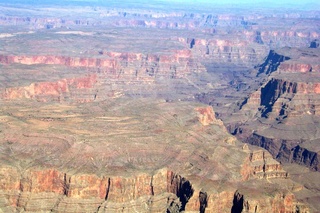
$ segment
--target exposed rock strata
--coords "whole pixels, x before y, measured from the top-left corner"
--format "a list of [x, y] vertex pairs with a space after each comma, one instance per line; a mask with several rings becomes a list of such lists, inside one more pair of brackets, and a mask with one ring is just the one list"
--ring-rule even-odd
[[[268, 11], [263, 14], [248, 14], [246, 10], [239, 9], [239, 15], [235, 15], [218, 8], [211, 8], [213, 12], [204, 11], [203, 8], [193, 7], [192, 11], [188, 8], [184, 8], [185, 12], [181, 12], [171, 11], [173, 12], [143, 10], [136, 8], [129, 9], [101, 8], [97, 11], [90, 8], [74, 10], [75, 14], [67, 19], [64, 17], [50, 17], [43, 15], [39, 17], [17, 16], [10, 16], [2, 14], [0, 21], [1, 25], [24, 25], [28, 26], [32, 29], [46, 29], [63, 28], [79, 26], [105, 26], [128, 27], [167, 29], [192, 30], [207, 32], [212, 34], [219, 33], [232, 33], [244, 36], [244, 40], [252, 41], [256, 43], [269, 45], [272, 48], [278, 48], [287, 46], [298, 47], [306, 47], [313, 41], [319, 38], [319, 30], [314, 26], [318, 17], [316, 13], [300, 11], [293, 16], [283, 14], [283, 11]], [[92, 17], [83, 17], [84, 11]], [[4, 7], [4, 11], [12, 9]], [[301, 18], [305, 22], [299, 22]], [[277, 27], [273, 24], [277, 22]], [[307, 24], [309, 28], [305, 28]], [[42, 13], [41, 8], [38, 8]], [[297, 20], [296, 22], [290, 20]]]
[[224, 63], [233, 63], [239, 65], [243, 65], [249, 67], [253, 66], [257, 64], [257, 62], [262, 61], [264, 56], [268, 53], [268, 48], [265, 46], [251, 42], [248, 42], [245, 38], [242, 40], [234, 40], [231, 36], [230, 39], [223, 39], [219, 38], [215, 39], [188, 38], [179, 38], [179, 42], [187, 43], [192, 51], [204, 58], [212, 60], [215, 62]]
[[[86, 102], [106, 98], [110, 96], [117, 97], [124, 90], [131, 90], [139, 87], [131, 87], [125, 86], [129, 84], [148, 85], [150, 84], [155, 85], [155, 81], [159, 79], [176, 79], [183, 78], [193, 73], [205, 72], [205, 68], [195, 59], [194, 59], [190, 50], [186, 49], [184, 50], [175, 50], [173, 55], [146, 55], [139, 53], [129, 53], [105, 52], [102, 54], [104, 58], [83, 58], [59, 56], [9, 56], [1, 55], [0, 62], [6, 67], [13, 67], [17, 64], [28, 65], [31, 69], [35, 66], [47, 65], [52, 67], [48, 72], [54, 71], [47, 74], [45, 70], [39, 71], [39, 75], [51, 75], [57, 78], [54, 74], [57, 70], [56, 66], [60, 67], [59, 69], [69, 68], [69, 73], [63, 72], [60, 74], [67, 77], [54, 81], [39, 81], [36, 76], [33, 78], [29, 77], [33, 82], [25, 86], [11, 87], [13, 86], [6, 86], [0, 97], [7, 100], [20, 98], [30, 98], [45, 101], [51, 100], [56, 101], [67, 101]], [[119, 85], [123, 84], [124, 89], [119, 89], [115, 90], [112, 86], [115, 82]], [[8, 72], [9, 77], [15, 74], [5, 70], [2, 72]], [[72, 73], [74, 77], [70, 78]], [[80, 74], [85, 77], [79, 77]]]
[[[276, 67], [271, 69], [267, 68], [261, 69], [262, 73], [271, 74], [266, 82], [261, 88], [251, 94], [247, 100], [243, 102], [240, 112], [246, 114], [234, 127], [229, 126], [229, 130], [244, 140], [252, 144], [263, 147], [270, 151], [273, 156], [282, 161], [304, 164], [315, 170], [319, 170], [318, 156], [319, 148], [317, 142], [319, 137], [318, 132], [319, 98], [320, 86], [318, 82], [319, 76], [319, 65], [314, 59], [318, 58], [319, 54], [317, 50], [307, 49], [285, 49], [280, 51], [285, 52], [286, 56], [278, 56], [281, 57], [287, 57], [286, 61], [273, 62], [269, 64]], [[244, 122], [245, 117], [249, 118], [248, 122]], [[310, 54], [310, 58], [305, 56]]]
[[262, 73], [267, 74], [267, 75], [277, 70], [280, 63], [286, 60], [288, 60], [291, 58], [281, 55], [280, 55], [276, 53], [272, 50], [271, 50], [266, 58], [264, 63], [259, 66], [259, 68], [258, 75]]
[[[262, 212], [273, 211], [269, 204], [275, 202], [280, 204], [284, 202], [282, 198], [274, 198], [279, 194], [272, 191], [279, 181], [297, 185], [289, 179], [279, 163], [273, 160], [267, 152], [250, 146], [244, 147], [230, 136], [215, 117], [212, 108], [188, 103], [175, 103], [155, 102], [147, 99], [134, 101], [122, 100], [110, 100], [110, 104], [84, 103], [81, 108], [61, 105], [57, 106], [39, 102], [33, 110], [28, 103], [23, 108], [29, 112], [25, 114], [17, 111], [15, 106], [6, 109], [1, 115], [3, 125], [1, 129], [2, 141], [1, 158], [3, 163], [0, 170], [4, 180], [0, 182], [0, 208], [7, 211], [46, 212], [52, 211], [63, 212], [105, 212], [116, 211], [163, 212], [192, 211], [221, 212], [230, 211], [233, 205], [234, 194], [237, 189], [242, 190], [246, 199], [243, 205], [248, 209], [257, 208]], [[263, 186], [267, 178], [271, 184], [269, 189], [272, 196], [257, 191], [257, 196], [251, 196], [249, 192], [254, 189], [250, 185], [259, 180]], [[293, 201], [288, 208], [304, 207], [292, 197]], [[282, 187], [278, 189], [286, 196], [290, 190]], [[35, 124], [26, 130], [25, 122]], [[203, 116], [207, 117], [205, 123], [201, 123]], [[119, 146], [126, 147], [119, 150]], [[232, 139], [233, 143], [228, 142]]]
[[[203, 8], [196, 7], [190, 12], [167, 12], [130, 8], [116, 9], [93, 7], [73, 8], [73, 14], [69, 14], [69, 7], [45, 9], [37, 8], [26, 11], [22, 6], [15, 15], [6, 15], [16, 10], [6, 5], [1, 7], [0, 22], [4, 29], [0, 33], [1, 53], [0, 78], [2, 107], [0, 113], [0, 152], [2, 180], [0, 186], [0, 209], [4, 211], [45, 212], [177, 212], [181, 211], [208, 212], [309, 212], [309, 207], [299, 201], [297, 195], [311, 191], [290, 180], [290, 176], [267, 151], [247, 145], [240, 144], [235, 137], [228, 135], [222, 121], [215, 118], [223, 118], [230, 131], [248, 142], [268, 149], [272, 155], [282, 161], [294, 161], [318, 170], [317, 140], [318, 90], [317, 75], [319, 71], [317, 45], [320, 34], [316, 24], [319, 13], [310, 11], [297, 11], [293, 13], [271, 10], [254, 13], [239, 9], [237, 16], [227, 11], [218, 9], [203, 12]], [[210, 101], [217, 109], [183, 101], [194, 100], [195, 93], [210, 91], [217, 95]], [[282, 46], [311, 48], [298, 57], [294, 54], [301, 50], [286, 48], [281, 51], [268, 51]], [[157, 101], [141, 97], [164, 98]], [[122, 96], [135, 97], [131, 101]], [[63, 16], [64, 10], [68, 11], [68, 16]], [[296, 141], [297, 135], [304, 140]], [[266, 81], [256, 78], [257, 74]], [[231, 116], [228, 121], [224, 116]]]
[[[71, 79], [63, 79], [56, 82], [44, 82], [32, 83], [31, 85], [23, 87], [16, 87], [6, 88], [4, 92], [1, 96], [2, 99], [9, 100], [17, 99], [28, 98], [46, 101], [50, 99], [53, 100], [60, 101], [60, 98], [65, 94], [70, 92], [70, 90], [84, 90], [88, 89], [93, 88], [97, 81], [97, 75], [91, 74], [89, 76]], [[85, 99], [85, 97], [78, 97], [78, 101], [81, 102], [93, 101], [94, 97], [92, 94], [91, 98]]]
[[28, 65], [44, 64], [51, 65], [63, 65], [69, 67], [75, 67], [94, 68], [98, 71], [104, 73], [113, 73], [116, 77], [130, 75], [134, 77], [160, 76], [165, 75], [172, 77], [180, 77], [191, 72], [197, 72], [201, 71], [201, 65], [199, 65], [192, 58], [191, 51], [187, 50], [176, 50], [173, 55], [144, 55], [140, 53], [122, 53], [112, 52], [102, 53], [108, 57], [106, 58], [84, 58], [60, 56], [12, 56], [0, 55], [0, 63], [8, 65], [8, 64], [17, 63]]

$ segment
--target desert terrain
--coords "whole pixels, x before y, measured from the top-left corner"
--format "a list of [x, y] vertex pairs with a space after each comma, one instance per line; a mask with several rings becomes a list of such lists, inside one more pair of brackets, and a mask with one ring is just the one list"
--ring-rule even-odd
[[320, 184], [320, 125], [320, 11], [312, 7], [273, 7], [200, 4], [169, 4], [159, 1], [146, 3], [125, 1], [121, 4], [114, 2], [108, 4], [100, 2], [73, 1], [13, 2], [0, 1], [0, 208], [0, 212], [199, 212], [320, 212]]

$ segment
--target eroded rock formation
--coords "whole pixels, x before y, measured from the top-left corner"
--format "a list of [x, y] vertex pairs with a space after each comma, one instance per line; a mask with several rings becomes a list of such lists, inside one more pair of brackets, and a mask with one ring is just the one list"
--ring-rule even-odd
[[[36, 5], [34, 9], [16, 8], [10, 4], [0, 5], [0, 78], [0, 163], [0, 210], [6, 212], [183, 212], [309, 212], [317, 208], [316, 196], [310, 197], [310, 193], [318, 194], [310, 188], [292, 181], [282, 164], [273, 159], [304, 164], [315, 170], [319, 170], [318, 151], [318, 99], [319, 91], [318, 75], [320, 70], [318, 45], [319, 33], [316, 11], [279, 11], [270, 9], [252, 13], [240, 7], [236, 14], [226, 8], [204, 8], [197, 5], [191, 8], [166, 11], [156, 7], [152, 9], [111, 3], [104, 7], [72, 7], [72, 14], [69, 6], [47, 8]], [[265, 148], [240, 143], [237, 138], [227, 133], [227, 129], [243, 141]], [[204, 102], [212, 106], [195, 103], [195, 99]]]
[[[26, 211], [91, 212], [129, 211], [149, 212], [206, 211], [204, 212], [230, 211], [233, 204], [233, 194], [238, 189], [251, 191], [250, 183], [258, 180], [262, 183], [268, 179], [272, 189], [279, 180], [293, 184], [281, 167], [267, 152], [253, 147], [242, 148], [242, 144], [237, 141], [229, 143], [231, 136], [214, 117], [212, 107], [198, 106], [192, 103], [176, 103], [156, 102], [147, 99], [143, 101], [113, 100], [108, 104], [84, 103], [81, 108], [37, 102], [39, 107], [29, 108], [36, 103], [28, 102], [23, 108], [29, 112], [24, 114], [13, 106], [2, 112], [1, 116], [3, 125], [1, 129], [2, 143], [1, 155], [2, 163], [0, 172], [3, 177], [0, 185], [1, 195], [1, 208], [7, 211]], [[246, 202], [254, 202], [263, 211], [267, 212], [264, 193], [257, 192], [261, 198], [247, 197]], [[203, 116], [210, 116], [210, 123], [203, 124], [198, 120], [199, 112]], [[30, 129], [23, 122], [34, 123]], [[279, 189], [286, 194], [287, 188]], [[297, 203], [291, 205], [302, 206]], [[71, 117], [67, 115], [72, 111]], [[50, 111], [45, 110], [50, 106]], [[127, 104], [133, 107], [127, 108]], [[64, 127], [60, 128], [63, 122]]]
[[[260, 126], [264, 126], [263, 129], [255, 128], [248, 123], [244, 123], [232, 130], [236, 134], [244, 134], [242, 138], [250, 143], [263, 147], [270, 151], [274, 157], [284, 161], [295, 162], [306, 165], [313, 169], [318, 170], [319, 168], [317, 157], [318, 150], [317, 145], [317, 129], [319, 111], [318, 108], [319, 85], [318, 81], [319, 75], [317, 60], [312, 60], [317, 58], [319, 54], [317, 50], [308, 49], [300, 50], [291, 50], [291, 52], [287, 52], [288, 49], [283, 49], [291, 56], [280, 56], [291, 58], [279, 63], [271, 63], [276, 65], [266, 83], [259, 89], [250, 95], [248, 99], [243, 104], [241, 111], [245, 112], [253, 111], [258, 118], [256, 122], [252, 120], [252, 124], [257, 125], [257, 122], [261, 122]], [[267, 74], [269, 73], [269, 68], [262, 71]], [[312, 55], [310, 58], [305, 55]], [[312, 150], [307, 152], [308, 148]], [[303, 144], [307, 144], [305, 148]]]

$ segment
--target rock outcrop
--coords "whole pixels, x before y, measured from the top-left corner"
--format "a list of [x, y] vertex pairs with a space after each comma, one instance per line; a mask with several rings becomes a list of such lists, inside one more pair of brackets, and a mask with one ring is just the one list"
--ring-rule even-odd
[[[75, 106], [37, 102], [26, 102], [22, 111], [15, 110], [18, 106], [14, 104], [1, 113], [1, 165], [0, 174], [4, 177], [0, 183], [0, 208], [5, 211], [46, 212], [54, 211], [61, 212], [107, 212], [114, 211], [165, 212], [191, 211], [214, 212], [229, 211], [233, 208], [234, 192], [239, 189], [246, 198], [243, 207], [250, 203], [249, 211], [256, 207], [263, 212], [270, 212], [269, 202], [283, 203], [282, 199], [275, 199], [278, 193], [270, 192], [270, 196], [262, 193], [254, 186], [257, 196], [250, 196], [251, 185], [258, 180], [263, 185], [268, 178], [270, 190], [276, 186], [278, 180], [299, 186], [290, 180], [280, 164], [271, 158], [267, 151], [249, 146], [242, 148], [242, 144], [235, 140], [232, 144], [227, 142], [231, 137], [214, 116], [212, 108], [192, 103], [171, 103], [148, 100], [131, 100], [111, 99], [108, 103], [83, 103], [79, 109]], [[304, 206], [292, 198], [293, 202], [290, 208]], [[277, 189], [285, 196], [289, 193], [285, 187]], [[205, 126], [201, 123], [204, 118], [200, 116], [207, 116]], [[34, 123], [30, 128], [23, 123]]]
[[[319, 148], [317, 144], [317, 140], [319, 136], [317, 133], [318, 126], [319, 104], [319, 65], [316, 60], [319, 56], [319, 52], [315, 49], [291, 49], [285, 49], [278, 52], [285, 52], [286, 56], [280, 53], [278, 58], [288, 58], [284, 61], [282, 60], [271, 61], [269, 65], [274, 66], [269, 73], [269, 68], [262, 69], [261, 73], [271, 74], [261, 88], [251, 94], [248, 99], [244, 101], [240, 111], [246, 114], [247, 118], [250, 117], [247, 122], [239, 121], [236, 127], [230, 128], [230, 131], [249, 143], [263, 147], [270, 151], [273, 156], [282, 161], [289, 162], [295, 162], [300, 164], [304, 164], [315, 170], [319, 170], [318, 157]], [[310, 57], [305, 56], [310, 55]]]
[[[60, 2], [29, 7], [0, 4], [0, 177], [0, 212], [184, 212], [313, 212], [317, 206], [311, 193], [319, 193], [307, 186], [294, 182], [282, 162], [293, 162], [306, 165], [315, 170], [319, 170], [318, 124], [319, 106], [319, 31], [317, 23], [319, 16], [317, 11], [291, 11], [269, 9], [252, 12], [245, 8], [234, 9], [202, 7], [196, 4], [190, 6], [173, 5], [171, 9], [160, 1], [147, 4], [156, 7], [150, 8], [138, 2], [125, 1], [121, 4], [115, 3], [83, 7], [70, 5], [58, 6]], [[240, 143], [236, 137], [248, 143]], [[199, 99], [207, 104], [198, 104]]]
[[[193, 73], [205, 72], [205, 68], [192, 55], [190, 50], [186, 49], [184, 50], [176, 50], [170, 55], [157, 55], [134, 53], [102, 52], [98, 58], [87, 58], [56, 56], [8, 56], [4, 55], [0, 56], [0, 62], [5, 68], [3, 71], [9, 79], [12, 78], [14, 83], [16, 80], [19, 86], [2, 85], [2, 91], [1, 98], [7, 100], [14, 99], [29, 98], [44, 101], [52, 100], [61, 102], [66, 101], [85, 102], [112, 97], [116, 97], [120, 95], [125, 91], [132, 93], [132, 90], [137, 90], [141, 92], [140, 85], [155, 85], [159, 81], [174, 79], [182, 79]], [[38, 70], [35, 76], [28, 76], [31, 82], [28, 84], [19, 81], [15, 73], [9, 71], [20, 64], [25, 65], [34, 73], [34, 67], [39, 67], [44, 66], [48, 68]], [[40, 80], [38, 76], [47, 76], [47, 78]], [[56, 72], [59, 72], [60, 79], [57, 79]], [[140, 86], [127, 86], [129, 85], [138, 85]], [[54, 81], [49, 81], [51, 77]], [[150, 90], [156, 90], [155, 87]], [[64, 71], [68, 68], [68, 72]]]
[[138, 77], [144, 78], [151, 77], [158, 75], [161, 76], [180, 77], [192, 72], [198, 72], [202, 71], [199, 65], [192, 58], [191, 51], [187, 50], [176, 50], [174, 54], [170, 55], [144, 55], [140, 53], [123, 53], [111, 52], [101, 53], [102, 55], [106, 55], [107, 58], [84, 58], [60, 56], [12, 56], [0, 55], [0, 63], [7, 65], [14, 63], [29, 65], [45, 64], [48, 65], [61, 65], [69, 67], [73, 67], [94, 68], [97, 72], [114, 74], [118, 78], [123, 76]]
[[272, 50], [271, 50], [266, 58], [264, 63], [259, 66], [259, 68], [258, 75], [263, 73], [268, 75], [269, 74], [277, 70], [281, 62], [286, 61], [284, 60], [289, 60], [290, 58], [283, 55], [280, 55], [275, 52]]
[[211, 60], [215, 62], [224, 63], [231, 63], [244, 66], [251, 67], [257, 64], [258, 61], [262, 61], [264, 56], [268, 53], [268, 48], [265, 46], [251, 42], [248, 42], [245, 38], [236, 40], [231, 37], [228, 39], [223, 39], [219, 38], [215, 39], [188, 38], [178, 38], [179, 41], [188, 45], [193, 52], [201, 57]]
[[[4, 92], [0, 97], [5, 100], [10, 100], [28, 98], [35, 99], [41, 101], [49, 101], [47, 100], [56, 101], [61, 101], [60, 99], [64, 96], [71, 91], [85, 91], [93, 88], [97, 81], [97, 74], [91, 74], [88, 76], [70, 79], [62, 79], [56, 82], [44, 82], [32, 83], [31, 85], [23, 87], [16, 87], [6, 88]], [[83, 93], [79, 98], [75, 93], [74, 95], [79, 102], [86, 102], [94, 100], [94, 95], [89, 96], [87, 99]], [[89, 93], [89, 91], [86, 92]]]

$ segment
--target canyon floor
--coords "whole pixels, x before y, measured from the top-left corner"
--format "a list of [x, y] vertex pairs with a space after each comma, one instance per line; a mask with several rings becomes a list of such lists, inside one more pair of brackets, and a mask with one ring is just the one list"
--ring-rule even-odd
[[310, 8], [249, 8], [241, 6], [185, 5], [155, 3], [132, 2], [103, 4], [83, 2], [29, 4], [18, 2], [0, 3], [0, 212], [233, 212], [320, 212], [319, 114], [320, 100], [320, 11]]

